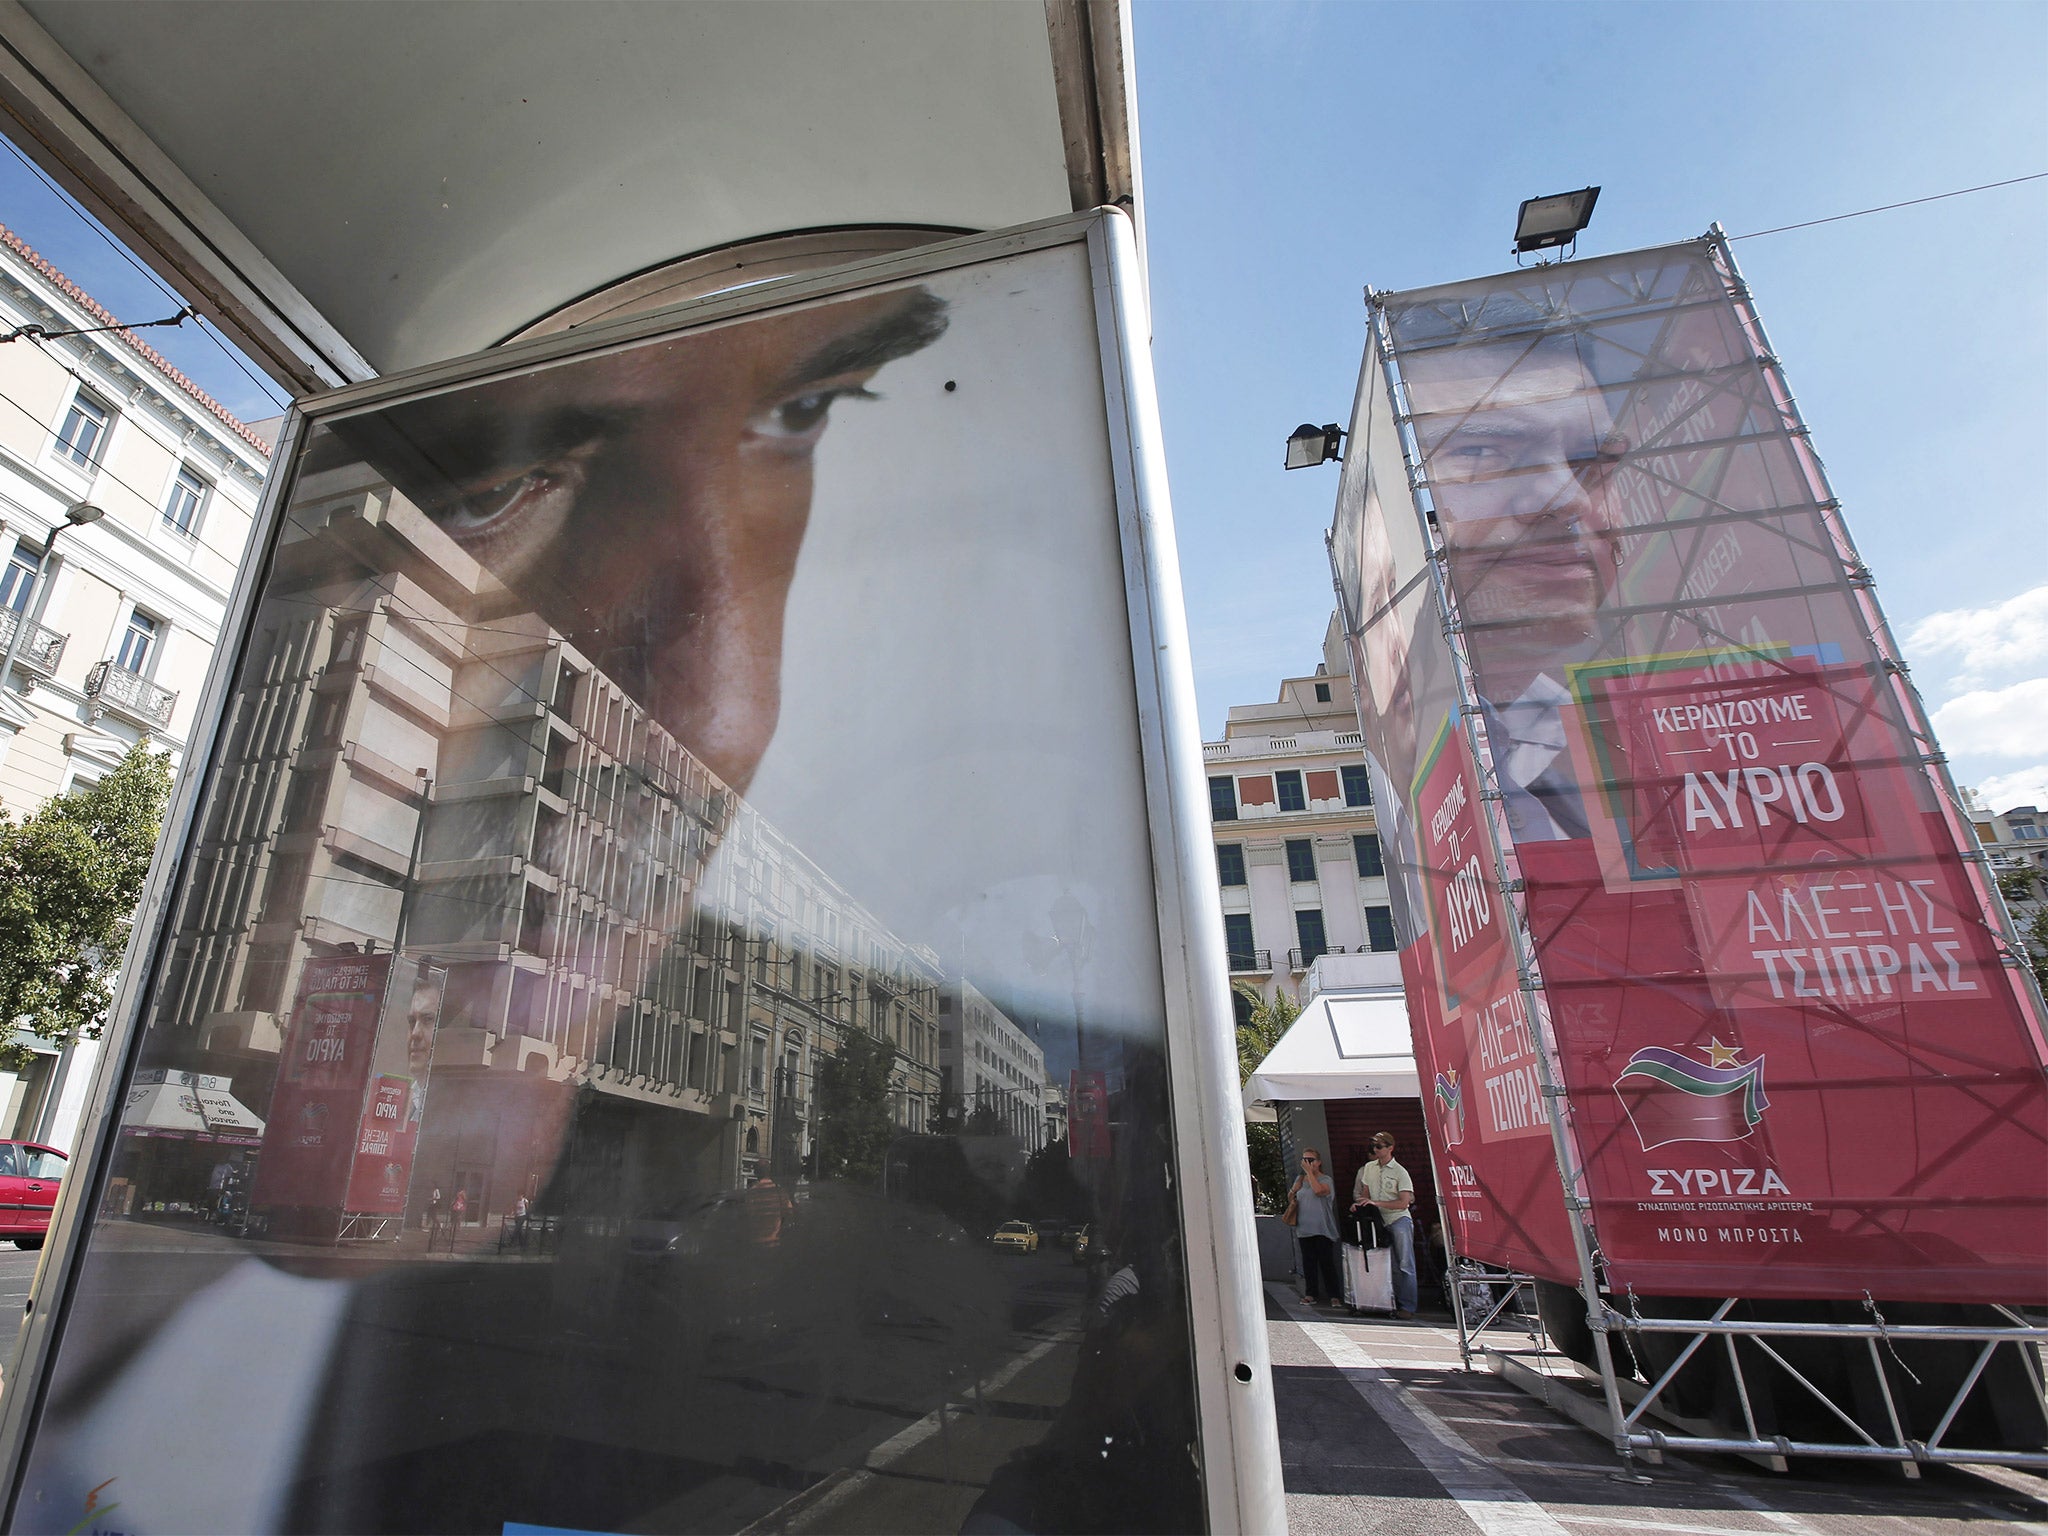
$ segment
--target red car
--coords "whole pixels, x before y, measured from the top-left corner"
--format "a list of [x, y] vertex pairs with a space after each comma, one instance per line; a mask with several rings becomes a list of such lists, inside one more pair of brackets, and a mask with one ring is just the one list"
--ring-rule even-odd
[[66, 1154], [54, 1148], [34, 1143], [0, 1141], [0, 1237], [10, 1238], [18, 1249], [31, 1250], [42, 1247], [67, 1161]]

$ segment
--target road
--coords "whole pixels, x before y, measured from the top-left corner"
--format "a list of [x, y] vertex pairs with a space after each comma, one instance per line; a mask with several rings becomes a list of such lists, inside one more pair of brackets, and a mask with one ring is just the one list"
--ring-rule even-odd
[[1893, 1467], [1864, 1464], [1801, 1465], [1793, 1474], [1773, 1474], [1737, 1458], [1670, 1456], [1640, 1482], [1618, 1478], [1618, 1462], [1604, 1439], [1553, 1413], [1487, 1371], [1463, 1371], [1451, 1328], [1336, 1319], [1309, 1311], [1284, 1287], [1268, 1284], [1269, 1322], [1292, 1536], [1383, 1531], [1431, 1536], [1961, 1536], [1987, 1525], [2048, 1536], [2048, 1480], [2002, 1469], [1931, 1467], [1914, 1483]]

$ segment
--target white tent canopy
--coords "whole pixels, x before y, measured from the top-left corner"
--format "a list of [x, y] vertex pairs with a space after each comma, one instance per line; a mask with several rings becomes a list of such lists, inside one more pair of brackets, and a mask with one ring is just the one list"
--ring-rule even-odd
[[1264, 1122], [1275, 1119], [1274, 1103], [1287, 1101], [1420, 1096], [1421, 1092], [1404, 995], [1398, 990], [1315, 996], [1245, 1084], [1242, 1093], [1247, 1119]]
[[205, 1136], [234, 1141], [261, 1138], [265, 1123], [230, 1093], [228, 1078], [189, 1073], [156, 1071], [141, 1073], [129, 1092], [122, 1118], [123, 1129], [135, 1133]]

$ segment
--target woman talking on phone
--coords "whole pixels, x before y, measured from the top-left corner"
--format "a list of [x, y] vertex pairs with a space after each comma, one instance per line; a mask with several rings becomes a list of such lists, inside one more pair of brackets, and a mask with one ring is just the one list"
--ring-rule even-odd
[[1334, 1184], [1323, 1168], [1319, 1151], [1305, 1148], [1301, 1156], [1302, 1173], [1289, 1192], [1297, 1214], [1296, 1232], [1300, 1242], [1304, 1277], [1311, 1305], [1335, 1304], [1343, 1300], [1336, 1259], [1337, 1232], [1333, 1206]]

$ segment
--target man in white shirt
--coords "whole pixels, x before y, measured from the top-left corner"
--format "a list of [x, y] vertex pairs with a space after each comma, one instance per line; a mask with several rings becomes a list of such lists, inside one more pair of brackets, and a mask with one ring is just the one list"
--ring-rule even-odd
[[1371, 1159], [1359, 1169], [1354, 1182], [1354, 1212], [1369, 1204], [1377, 1209], [1387, 1232], [1394, 1257], [1393, 1283], [1397, 1318], [1410, 1319], [1416, 1316], [1417, 1292], [1413, 1219], [1410, 1211], [1416, 1195], [1410, 1174], [1393, 1159], [1395, 1143], [1391, 1133], [1379, 1132], [1371, 1142]]

